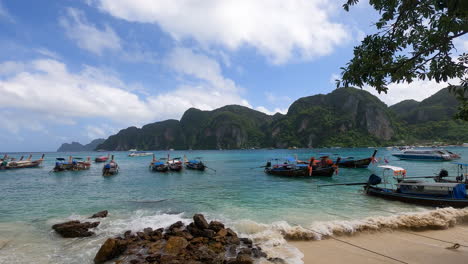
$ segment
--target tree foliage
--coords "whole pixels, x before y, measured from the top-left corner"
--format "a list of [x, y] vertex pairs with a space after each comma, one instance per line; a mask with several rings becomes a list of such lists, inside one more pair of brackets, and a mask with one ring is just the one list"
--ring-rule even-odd
[[[355, 86], [362, 87], [366, 85], [372, 86], [380, 93], [387, 93], [389, 83], [411, 82], [416, 79], [427, 79], [439, 82], [445, 82], [451, 79], [461, 79], [460, 83], [451, 86], [451, 91], [456, 94], [461, 103], [457, 117], [468, 121], [468, 53], [461, 53], [458, 58], [454, 58], [455, 47], [452, 41], [468, 33], [468, 0], [369, 0], [370, 5], [378, 11], [381, 17], [375, 24], [378, 32], [374, 34], [366, 36], [360, 45], [354, 48], [354, 56], [342, 70], [342, 79], [337, 81], [337, 86]], [[343, 6], [347, 12], [352, 5], [358, 4], [359, 0], [348, 0]]]

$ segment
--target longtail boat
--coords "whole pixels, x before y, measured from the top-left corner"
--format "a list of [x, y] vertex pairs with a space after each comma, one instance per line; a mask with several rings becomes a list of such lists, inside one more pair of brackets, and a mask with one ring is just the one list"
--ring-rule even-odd
[[105, 162], [109, 159], [110, 154], [109, 154], [106, 156], [96, 157], [95, 160], [96, 163]]
[[370, 163], [375, 161], [375, 157], [377, 153], [378, 150], [376, 148], [373, 153], [371, 157], [363, 159], [355, 159], [352, 157], [342, 158], [339, 163], [337, 163], [339, 167], [352, 168], [367, 168], [370, 164]]
[[32, 159], [32, 155], [31, 155], [27, 158], [29, 159], [23, 160], [23, 156], [18, 160], [17, 160], [13, 158], [8, 159], [8, 158], [7, 154], [0, 162], [0, 170], [16, 169], [27, 168], [34, 168], [39, 167], [42, 163], [44, 159], [45, 153], [44, 155], [43, 153], [41, 158], [37, 160], [30, 160]]
[[[153, 153], [153, 158], [152, 162], [151, 162], [149, 167], [152, 171], [157, 172], [167, 172], [169, 169], [169, 167], [167, 163], [156, 159], [154, 154]], [[160, 159], [163, 160], [163, 158]]]
[[207, 168], [205, 164], [202, 162], [201, 157], [197, 157], [191, 160], [188, 160], [186, 156], [184, 156], [184, 160], [185, 166], [187, 169], [194, 170], [204, 171]]
[[113, 154], [110, 162], [103, 166], [102, 173], [103, 176], [110, 176], [118, 174], [119, 170], [119, 168], [118, 164], [114, 161], [114, 156]]
[[[169, 159], [168, 157], [168, 159], [167, 163], [170, 170], [172, 171], [176, 171], [178, 172], [182, 170], [183, 166], [182, 162], [180, 157], [176, 157], [178, 158]], [[169, 157], [169, 155], [167, 156]]]
[[88, 157], [86, 161], [82, 161], [82, 158], [70, 156], [67, 162], [64, 158], [56, 158], [56, 163], [54, 168], [53, 169], [54, 172], [69, 171], [77, 171], [86, 170], [90, 169], [91, 165], [90, 157]]
[[[370, 176], [367, 182], [361, 183], [346, 183], [321, 185], [321, 187], [325, 186], [344, 185], [364, 185], [364, 193], [368, 195], [385, 199], [420, 205], [436, 207], [448, 207], [463, 208], [468, 206], [468, 198], [465, 184], [457, 183], [426, 182], [424, 181], [408, 179], [414, 177], [406, 177], [406, 170], [402, 168], [388, 165], [378, 166], [383, 169], [383, 174], [382, 178], [374, 174]], [[388, 178], [393, 176], [397, 183], [391, 183]], [[388, 171], [392, 172], [390, 176]]]
[[[339, 162], [340, 158], [335, 163], [328, 158], [328, 156], [324, 156], [319, 160], [315, 160], [315, 158], [311, 158], [308, 163], [296, 159], [291, 157], [280, 159], [272, 159], [267, 162], [264, 169], [265, 173], [272, 175], [282, 176], [297, 177], [304, 177], [319, 176], [332, 177], [338, 170], [338, 166], [335, 164]], [[272, 162], [277, 163], [272, 165]]]

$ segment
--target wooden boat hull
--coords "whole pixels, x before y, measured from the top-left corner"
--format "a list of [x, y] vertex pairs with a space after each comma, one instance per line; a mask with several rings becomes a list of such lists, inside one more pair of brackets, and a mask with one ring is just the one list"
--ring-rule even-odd
[[24, 164], [13, 165], [7, 164], [9, 165], [0, 167], [0, 170], [4, 169], [5, 170], [17, 169], [28, 168], [34, 168], [39, 167], [42, 163], [42, 161], [32, 161], [32, 162]]
[[365, 158], [367, 159], [353, 160], [344, 160], [340, 161], [337, 165], [340, 167], [347, 168], [367, 168], [370, 164], [372, 162], [372, 158]]
[[336, 168], [334, 167], [320, 168], [314, 168], [312, 171], [312, 175], [310, 176], [307, 167], [303, 168], [298, 168], [289, 170], [285, 170], [270, 168], [265, 168], [265, 173], [272, 175], [280, 176], [297, 177], [310, 177], [313, 176], [332, 177], [336, 170]]
[[169, 169], [170, 168], [166, 165], [162, 165], [154, 166], [152, 164], [151, 169], [154, 172], [167, 172]]
[[414, 204], [426, 206], [439, 207], [446, 207], [463, 208], [468, 206], [468, 199], [454, 199], [431, 197], [420, 197], [408, 194], [397, 193], [392, 190], [388, 189], [371, 186], [364, 186], [364, 189], [367, 195], [378, 197], [389, 200], [397, 201]]
[[201, 164], [202, 165], [198, 164], [193, 164], [189, 163], [185, 165], [186, 169], [195, 170], [204, 171], [206, 167], [205, 165]]
[[90, 169], [91, 164], [87, 162], [78, 162], [80, 163], [72, 164], [73, 163], [56, 164], [56, 165], [53, 169], [54, 172], [69, 171], [79, 171], [86, 170]]
[[96, 158], [95, 161], [96, 163], [100, 163], [105, 162], [108, 160], [108, 157], [99, 157], [101, 158]]
[[180, 172], [181, 171], [183, 167], [182, 164], [171, 164], [170, 166], [169, 164], [169, 169], [172, 171]]

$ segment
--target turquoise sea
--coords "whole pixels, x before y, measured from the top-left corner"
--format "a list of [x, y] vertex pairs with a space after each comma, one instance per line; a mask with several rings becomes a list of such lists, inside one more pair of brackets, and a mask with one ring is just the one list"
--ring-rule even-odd
[[[288, 178], [266, 175], [261, 168], [254, 168], [264, 165], [267, 159], [297, 155], [300, 159], [307, 160], [312, 156], [319, 157], [321, 153], [330, 153], [332, 158], [351, 156], [358, 158], [369, 157], [374, 150], [367, 148], [341, 149], [254, 150], [182, 151], [154, 151], [157, 157], [166, 157], [169, 152], [172, 157], [202, 157], [207, 166], [213, 169], [202, 172], [185, 170], [181, 172], [155, 173], [147, 169], [152, 157], [128, 157], [128, 152], [111, 152], [120, 166], [120, 173], [112, 177], [101, 177], [102, 163], [93, 163], [89, 171], [51, 173], [56, 157], [76, 156], [93, 158], [108, 154], [103, 152], [73, 153], [47, 153], [42, 168], [0, 171], [0, 263], [91, 263], [100, 245], [107, 237], [119, 234], [130, 229], [136, 231], [146, 227], [164, 227], [178, 220], [189, 221], [194, 213], [202, 212], [210, 219], [217, 219], [225, 222], [246, 236], [251, 237], [272, 255], [285, 258], [289, 263], [300, 263], [301, 253], [287, 244], [284, 236], [295, 232], [297, 237], [320, 239], [314, 234], [299, 234], [304, 228], [315, 228], [323, 233], [333, 232], [333, 225], [340, 224], [340, 228], [351, 233], [364, 218], [384, 218], [407, 212], [425, 212], [430, 209], [397, 202], [391, 202], [363, 195], [360, 186], [344, 186], [317, 188], [318, 184], [353, 182], [365, 182], [372, 172], [382, 174], [375, 164], [367, 169], [339, 169], [339, 173], [331, 178]], [[64, 239], [57, 236], [50, 228], [52, 224], [71, 219], [84, 219], [94, 213], [105, 209], [109, 210], [110, 216], [102, 221], [95, 237], [78, 239]], [[448, 169], [450, 175], [455, 175], [457, 167], [449, 162], [426, 162], [400, 161], [391, 156], [392, 151], [380, 147], [377, 158], [386, 158], [390, 165], [405, 167], [409, 176], [432, 176], [442, 168]], [[462, 155], [461, 161], [468, 161], [468, 148], [454, 147], [448, 149]], [[8, 153], [19, 158], [23, 153]], [[41, 153], [36, 153], [33, 158], [39, 158]]]

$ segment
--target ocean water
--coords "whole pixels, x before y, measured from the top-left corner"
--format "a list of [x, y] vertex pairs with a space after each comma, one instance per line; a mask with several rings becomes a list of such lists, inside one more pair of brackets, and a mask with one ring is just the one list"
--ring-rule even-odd
[[[42, 168], [0, 171], [0, 263], [91, 263], [96, 252], [107, 237], [120, 234], [127, 230], [137, 231], [147, 227], [165, 227], [179, 220], [189, 222], [193, 213], [203, 213], [210, 220], [220, 220], [261, 245], [271, 256], [282, 257], [290, 263], [301, 263], [301, 253], [287, 243], [287, 239], [320, 239], [324, 235], [413, 226], [420, 227], [454, 225], [459, 219], [468, 217], [468, 210], [443, 209], [435, 212], [430, 208], [389, 201], [363, 195], [361, 186], [341, 186], [317, 188], [318, 184], [353, 182], [365, 182], [371, 173], [382, 174], [375, 164], [366, 169], [339, 169], [339, 173], [331, 178], [289, 178], [266, 175], [261, 168], [254, 168], [264, 165], [267, 159], [296, 155], [305, 161], [312, 156], [319, 157], [321, 153], [330, 153], [333, 158], [351, 156], [361, 159], [370, 156], [374, 150], [369, 148], [351, 149], [337, 149], [185, 151], [155, 151], [156, 157], [166, 157], [168, 153], [172, 156], [202, 157], [209, 169], [204, 172], [185, 170], [181, 172], [157, 173], [151, 172], [148, 167], [152, 157], [128, 157], [128, 152], [112, 152], [120, 167], [120, 173], [112, 177], [101, 177], [102, 163], [93, 163], [90, 171], [51, 173], [56, 157], [78, 156], [94, 158], [108, 153], [47, 153]], [[55, 223], [73, 219], [83, 219], [100, 210], [109, 210], [110, 216], [102, 220], [93, 238], [62, 239], [49, 228]], [[380, 147], [377, 157], [381, 159], [386, 158], [391, 165], [405, 167], [409, 176], [432, 176], [444, 167], [451, 175], [456, 175], [456, 166], [448, 162], [425, 162], [401, 161], [391, 156], [392, 151]], [[468, 148], [448, 148], [462, 155], [462, 161], [468, 161]], [[18, 157], [23, 154], [10, 154]]]

